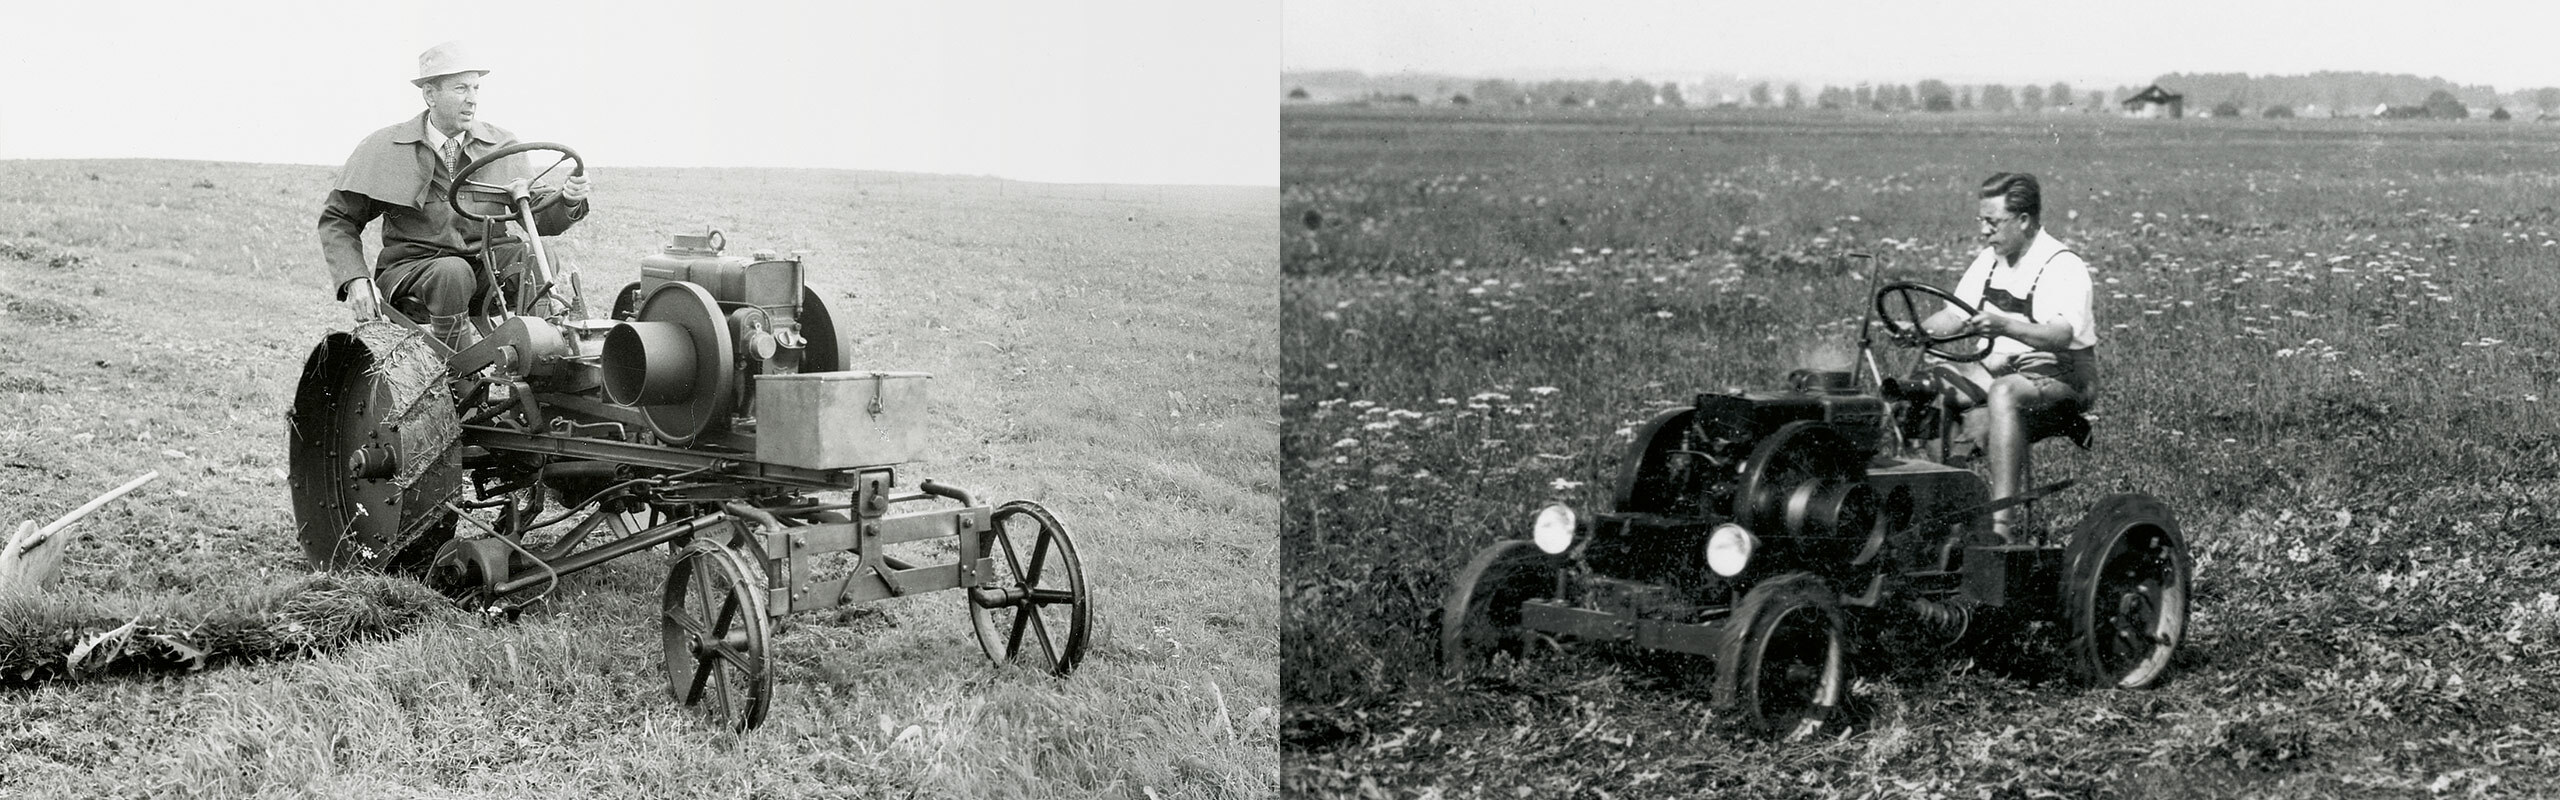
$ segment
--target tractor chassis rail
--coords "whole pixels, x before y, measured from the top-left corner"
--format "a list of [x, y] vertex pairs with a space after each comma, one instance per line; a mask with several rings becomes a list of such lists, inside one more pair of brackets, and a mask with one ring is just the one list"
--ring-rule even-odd
[[1530, 600], [1520, 606], [1521, 625], [1526, 629], [1566, 635], [1586, 640], [1630, 642], [1641, 648], [1714, 656], [1723, 622], [1686, 623], [1649, 619], [1606, 611], [1578, 608], [1549, 600]]
[[527, 452], [669, 470], [693, 470], [801, 488], [827, 490], [849, 488], [846, 471], [809, 469], [755, 461], [744, 454], [724, 454], [598, 439], [533, 433], [480, 425], [463, 425], [465, 441], [487, 448]]

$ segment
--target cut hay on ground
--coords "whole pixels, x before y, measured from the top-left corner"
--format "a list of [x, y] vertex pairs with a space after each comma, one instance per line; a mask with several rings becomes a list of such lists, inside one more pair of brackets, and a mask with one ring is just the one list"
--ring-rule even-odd
[[161, 672], [187, 672], [228, 664], [301, 657], [328, 652], [358, 640], [388, 638], [405, 633], [450, 604], [412, 579], [373, 575], [321, 575], [302, 577], [250, 596], [229, 598], [193, 596], [148, 599], [39, 596], [0, 599], [0, 687], [17, 687], [48, 681]]

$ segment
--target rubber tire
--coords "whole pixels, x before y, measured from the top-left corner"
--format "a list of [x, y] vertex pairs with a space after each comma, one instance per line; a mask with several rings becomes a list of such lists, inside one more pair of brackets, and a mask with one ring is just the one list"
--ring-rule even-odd
[[1517, 657], [1523, 655], [1525, 639], [1520, 628], [1520, 607], [1523, 602], [1553, 595], [1559, 562], [1524, 540], [1503, 540], [1479, 552], [1454, 580], [1444, 597], [1440, 630], [1440, 658], [1443, 676], [1461, 680], [1479, 674], [1496, 651]]
[[[2073, 680], [2085, 687], [2147, 688], [2159, 684], [2183, 639], [2192, 597], [2192, 564], [2174, 515], [2162, 502], [2143, 494], [2117, 494], [2100, 499], [2076, 528], [2067, 548], [2060, 600], [2068, 638], [2063, 646]], [[2119, 582], [2135, 574], [2125, 570], [2150, 569], [2151, 577], [2171, 579], [2151, 601], [2157, 604], [2151, 652], [2129, 666], [2109, 657], [2101, 643], [2121, 635], [2110, 622], [2111, 611], [2130, 598], [2120, 593], [2116, 604], [2101, 603], [2097, 594], [2112, 571]], [[2141, 557], [2138, 552], [2148, 550], [2147, 564], [2125, 564], [2127, 556]], [[2120, 553], [2117, 545], [2131, 537], [2130, 551]]]
[[[1736, 713], [1743, 726], [1757, 735], [1787, 741], [1801, 740], [1821, 733], [1846, 702], [1851, 674], [1845, 619], [1834, 592], [1816, 575], [1795, 571], [1758, 583], [1745, 595], [1722, 632], [1717, 663], [1715, 706]], [[1764, 685], [1763, 666], [1773, 637], [1784, 634], [1792, 638], [1810, 632], [1826, 638], [1820, 674], [1802, 711], [1772, 716], [1765, 693], [1778, 690]], [[1802, 629], [1804, 614], [1814, 614], [1813, 630]]]

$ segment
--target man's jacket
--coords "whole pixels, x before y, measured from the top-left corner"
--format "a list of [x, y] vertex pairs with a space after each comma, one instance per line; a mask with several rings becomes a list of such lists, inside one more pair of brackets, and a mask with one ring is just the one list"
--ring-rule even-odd
[[[425, 112], [372, 133], [355, 148], [325, 201], [318, 223], [323, 255], [331, 273], [336, 296], [343, 301], [347, 282], [375, 274], [363, 258], [362, 231], [375, 218], [382, 218], [382, 247], [375, 265], [381, 267], [444, 256], [478, 258], [491, 227], [469, 221], [454, 212], [445, 199], [450, 178], [425, 136]], [[512, 132], [478, 121], [466, 124], [471, 136], [463, 148], [466, 162], [516, 142]], [[557, 235], [587, 214], [589, 203], [563, 203], [535, 215], [540, 235]], [[520, 157], [484, 169], [473, 178], [477, 182], [501, 184], [526, 174]], [[376, 287], [387, 295], [394, 287]]]

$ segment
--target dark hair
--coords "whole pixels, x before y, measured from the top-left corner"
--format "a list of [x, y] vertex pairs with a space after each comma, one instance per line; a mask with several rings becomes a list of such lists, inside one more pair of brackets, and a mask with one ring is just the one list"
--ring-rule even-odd
[[1978, 196], [1982, 198], [2005, 197], [2004, 209], [2010, 213], [2035, 217], [2040, 223], [2041, 215], [2041, 191], [2037, 180], [2032, 174], [2024, 173], [2000, 172], [1989, 177], [1981, 185]]

